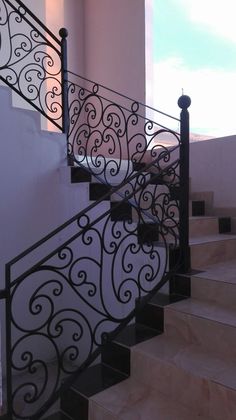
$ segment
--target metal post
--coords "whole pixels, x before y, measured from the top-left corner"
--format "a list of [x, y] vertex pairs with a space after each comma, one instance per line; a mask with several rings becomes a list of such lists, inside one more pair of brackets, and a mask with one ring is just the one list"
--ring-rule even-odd
[[73, 162], [71, 150], [68, 137], [69, 133], [69, 115], [68, 92], [68, 88], [67, 65], [67, 39], [68, 33], [67, 29], [63, 28], [59, 29], [59, 34], [61, 38], [61, 61], [62, 65], [61, 72], [62, 94], [62, 128], [63, 132], [67, 135], [67, 159], [68, 165], [73, 165], [72, 161]]
[[191, 104], [191, 100], [189, 96], [183, 95], [179, 98], [178, 103], [179, 106], [182, 110], [180, 116], [180, 207], [179, 211], [180, 237], [180, 244], [179, 242], [180, 250], [180, 272], [185, 273], [189, 272], [191, 267], [190, 253], [189, 242], [189, 115], [188, 108]]
[[11, 331], [11, 306], [10, 283], [10, 266], [7, 264], [5, 267], [5, 318], [6, 316], [5, 323], [5, 327], [6, 347], [5, 345], [6, 351], [6, 381], [7, 403], [7, 418], [12, 419], [13, 412], [12, 389], [12, 354]]

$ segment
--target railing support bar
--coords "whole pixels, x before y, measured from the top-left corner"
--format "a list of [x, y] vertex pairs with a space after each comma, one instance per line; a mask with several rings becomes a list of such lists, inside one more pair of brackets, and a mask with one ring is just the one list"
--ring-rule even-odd
[[7, 409], [6, 418], [11, 419], [13, 418], [12, 383], [12, 370], [11, 372], [12, 364], [12, 354], [11, 331], [11, 307], [10, 284], [10, 268], [9, 264], [6, 264], [5, 269], [5, 288], [4, 292], [5, 298], [5, 324], [6, 332], [5, 330], [6, 356], [5, 354], [6, 360], [6, 391]]
[[182, 110], [180, 114], [180, 207], [179, 212], [180, 222], [180, 238], [179, 242], [180, 250], [180, 258], [181, 262], [180, 267], [180, 271], [183, 273], [189, 272], [191, 267], [190, 251], [189, 244], [189, 115], [188, 108], [191, 103], [190, 97], [186, 95], [182, 95], [178, 101], [178, 105]]
[[67, 137], [67, 161], [69, 166], [72, 166], [73, 164], [71, 161], [71, 156], [70, 145], [68, 140], [69, 124], [69, 115], [68, 92], [68, 82], [67, 67], [68, 69], [67, 60], [67, 39], [68, 33], [67, 29], [63, 28], [61, 28], [59, 32], [59, 34], [61, 38], [61, 68], [62, 66], [61, 72], [62, 94], [62, 129], [63, 133], [65, 133]]

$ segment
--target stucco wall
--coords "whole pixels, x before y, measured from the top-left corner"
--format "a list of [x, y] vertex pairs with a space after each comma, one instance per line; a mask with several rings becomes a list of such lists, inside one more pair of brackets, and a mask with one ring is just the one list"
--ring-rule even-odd
[[144, 0], [87, 0], [83, 3], [85, 7], [84, 22], [85, 60], [85, 73], [87, 77], [141, 101], [145, 100], [145, 4]]
[[236, 190], [235, 186], [236, 176], [235, 160], [236, 152], [236, 136], [228, 136], [230, 137], [225, 137], [193, 143], [190, 146], [190, 169], [191, 185], [192, 191], [214, 191], [214, 210], [217, 214], [224, 215], [231, 214], [236, 216]]
[[[145, 101], [145, 0], [40, 0], [34, 1], [26, 0], [25, 4], [38, 16], [43, 19], [48, 27], [57, 35], [60, 27], [65, 27], [69, 30], [68, 43], [69, 68], [83, 76], [99, 82], [139, 100]], [[146, 0], [150, 12], [152, 0]]]
[[[0, 87], [0, 102], [1, 108], [0, 119], [1, 133], [0, 156], [0, 193], [1, 197], [0, 216], [0, 230], [1, 234], [0, 249], [0, 288], [5, 287], [5, 264], [46, 235], [53, 229], [59, 226], [82, 209], [87, 206], [88, 188], [79, 189], [77, 185], [71, 185], [70, 181], [69, 170], [66, 166], [66, 140], [64, 135], [40, 130], [40, 117], [38, 113], [11, 107], [11, 94], [8, 88]], [[31, 254], [31, 257], [25, 260], [22, 265], [15, 266], [18, 270], [25, 268], [34, 261], [35, 256]], [[4, 319], [5, 315], [3, 306], [1, 306], [1, 318], [2, 338], [4, 341]], [[60, 243], [63, 237], [57, 236], [54, 242], [49, 244], [49, 250]], [[3, 345], [3, 361], [5, 347]], [[48, 254], [43, 250], [44, 256]], [[2, 368], [5, 369], [5, 361]]]
[[[83, 196], [79, 192], [75, 185], [70, 185], [68, 173], [68, 183], [63, 172], [63, 166], [66, 166], [66, 135], [40, 131], [39, 114], [35, 112], [12, 108], [8, 88], [0, 88], [0, 94], [1, 111], [0, 118], [1, 131], [0, 176], [1, 181], [0, 186], [1, 199], [0, 214], [1, 247], [0, 252], [2, 263], [14, 257], [25, 248], [56, 227], [84, 206]], [[2, 287], [3, 272], [1, 266], [1, 285]]]

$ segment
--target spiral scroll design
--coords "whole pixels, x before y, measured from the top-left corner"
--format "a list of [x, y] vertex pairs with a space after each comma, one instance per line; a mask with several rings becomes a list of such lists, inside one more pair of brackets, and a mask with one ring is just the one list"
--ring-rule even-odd
[[148, 163], [160, 155], [160, 160], [156, 166], [157, 170], [163, 169], [164, 165], [170, 162], [172, 149], [179, 146], [179, 136], [176, 132], [146, 118], [146, 110], [137, 102], [119, 96], [119, 102], [115, 102], [109, 90], [95, 83], [89, 82], [79, 76], [69, 75], [68, 89], [69, 117], [68, 152], [76, 162], [85, 167], [92, 173], [110, 185], [121, 183], [132, 174], [136, 163]]
[[[125, 323], [134, 310], [136, 300], [154, 293], [163, 282], [169, 270], [169, 246], [177, 247], [179, 243], [179, 153], [180, 139], [175, 130], [167, 129], [163, 124], [154, 122], [146, 117], [146, 110], [137, 102], [124, 97], [119, 103], [113, 98], [113, 93], [98, 84], [76, 78], [68, 81], [69, 124], [68, 143], [68, 153], [79, 165], [83, 166], [107, 184], [120, 185], [115, 192], [125, 202], [132, 206], [132, 216], [115, 222], [110, 211], [104, 210], [102, 203], [89, 207], [60, 229], [60, 247], [25, 272], [17, 274], [14, 280], [8, 277], [10, 316], [7, 320], [11, 337], [10, 362], [10, 374], [13, 379], [12, 397], [12, 417], [18, 419], [29, 419], [60, 391], [62, 381], [67, 379], [82, 365], [89, 360], [94, 351], [101, 346], [105, 337]], [[27, 100], [57, 126], [61, 126], [62, 114], [61, 53], [54, 42], [32, 25], [26, 9], [21, 6], [10, 6], [10, 1], [0, 0], [0, 78]], [[147, 223], [147, 219], [155, 225], [158, 240], [139, 241], [138, 228]], [[145, 164], [144, 170], [137, 169], [137, 163]], [[72, 236], [68, 240], [67, 228]]]
[[[79, 214], [74, 225], [74, 235], [70, 241], [63, 229], [60, 233], [61, 238], [65, 233], [66, 241], [54, 255], [49, 257], [9, 285], [11, 289], [11, 321], [12, 338], [11, 361], [11, 375], [18, 379], [14, 382], [12, 397], [14, 417], [18, 419], [28, 419], [44, 406], [45, 402], [52, 397], [60, 388], [61, 382], [75, 372], [103, 342], [105, 336], [124, 323], [134, 309], [136, 300], [148, 295], [157, 289], [168, 272], [168, 254], [170, 244], [178, 245], [178, 201], [172, 195], [171, 188], [179, 183], [178, 162], [162, 172], [162, 181], [151, 185], [152, 179], [148, 173], [141, 173], [122, 187], [122, 193], [133, 206], [133, 220], [114, 221], [110, 211], [103, 211], [103, 203], [97, 204], [97, 213], [92, 212], [90, 208]], [[159, 232], [158, 242], [140, 242], [138, 236], [138, 226], [144, 223], [147, 212], [155, 219]], [[103, 213], [103, 217], [96, 218], [99, 212]]]
[[0, 78], [16, 91], [17, 93], [38, 110], [57, 126], [61, 129], [62, 123], [62, 96], [61, 73], [61, 53], [58, 49], [58, 45], [50, 38], [49, 34], [44, 33], [42, 29], [37, 29], [28, 14], [26, 9], [14, 2], [13, 5], [4, 0], [0, 0], [0, 34], [1, 38], [0, 49]]

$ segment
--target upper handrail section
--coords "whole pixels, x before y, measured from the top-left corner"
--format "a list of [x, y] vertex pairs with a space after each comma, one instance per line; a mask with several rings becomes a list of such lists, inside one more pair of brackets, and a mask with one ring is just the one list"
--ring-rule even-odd
[[67, 72], [72, 80], [72, 76], [79, 79], [84, 85], [84, 87], [86, 83], [86, 90], [91, 93], [95, 91], [96, 90], [100, 90], [102, 89], [105, 93], [106, 91], [106, 99], [104, 96], [103, 99], [109, 100], [108, 96], [109, 92], [112, 95], [114, 100], [114, 94], [117, 99], [117, 101], [116, 102], [121, 104], [122, 107], [122, 101], [127, 100], [129, 104], [131, 103], [139, 109], [144, 108], [147, 110], [153, 111], [155, 113], [159, 114], [163, 116], [179, 122], [181, 120], [180, 119], [176, 117], [155, 108], [143, 103], [143, 102], [135, 100], [132, 98], [128, 96], [114, 90], [102, 84], [100, 84], [80, 75], [68, 70]]
[[[45, 25], [43, 23], [24, 3], [20, 0], [14, 0], [16, 4], [17, 4], [33, 19], [34, 23], [34, 26], [28, 19], [28, 23], [33, 27], [31, 28], [35, 28], [35, 24], [37, 24], [42, 30], [41, 34], [43, 37], [43, 33], [45, 33], [51, 37], [58, 45], [60, 48], [60, 43], [61, 43], [60, 39], [56, 37], [54, 33]], [[11, 1], [7, 0], [4, 0], [9, 4], [13, 3], [12, 2], [12, 0]], [[25, 16], [25, 20], [27, 19]]]
[[139, 164], [145, 164], [156, 159], [157, 155], [180, 144], [179, 128], [180, 120], [165, 113], [154, 109], [104, 86], [68, 71], [65, 77], [68, 90], [68, 152], [69, 160], [87, 169], [95, 176], [102, 178], [104, 183], [112, 185], [120, 183], [125, 179], [129, 177]]
[[40, 21], [38, 17], [31, 12], [20, 0], [0, 0], [0, 79], [4, 82], [59, 129], [63, 128], [62, 113], [63, 106], [62, 101], [62, 62], [61, 41]]

